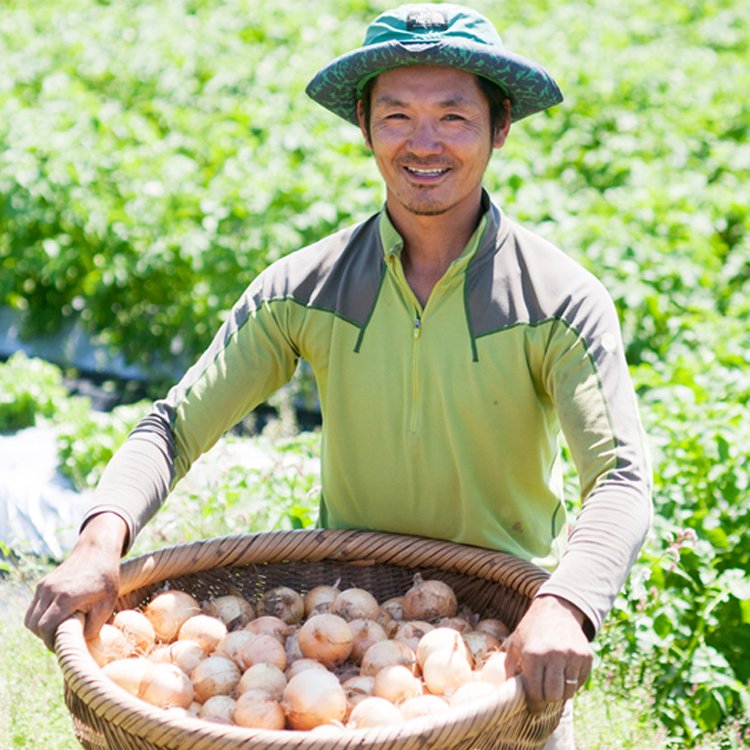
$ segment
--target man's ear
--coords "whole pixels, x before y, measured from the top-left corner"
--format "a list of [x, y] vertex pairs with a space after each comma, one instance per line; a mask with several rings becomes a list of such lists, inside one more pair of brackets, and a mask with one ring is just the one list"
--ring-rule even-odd
[[502, 127], [497, 128], [494, 134], [493, 141], [493, 149], [499, 149], [503, 147], [507, 139], [510, 130], [511, 122], [511, 105], [509, 100], [505, 100], [505, 104], [507, 115], [505, 122]]
[[365, 120], [363, 101], [360, 98], [357, 102], [357, 116], [360, 129], [364, 139], [365, 144], [368, 149], [372, 150], [372, 148]]

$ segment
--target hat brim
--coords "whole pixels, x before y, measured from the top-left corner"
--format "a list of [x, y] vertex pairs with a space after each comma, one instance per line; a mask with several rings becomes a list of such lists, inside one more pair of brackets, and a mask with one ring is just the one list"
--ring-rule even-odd
[[314, 100], [337, 115], [356, 125], [358, 92], [365, 81], [387, 70], [412, 65], [434, 65], [455, 68], [483, 77], [493, 82], [506, 92], [511, 103], [511, 121], [516, 121], [560, 103], [563, 97], [559, 87], [549, 74], [536, 63], [508, 50], [499, 51], [488, 46], [466, 41], [447, 44], [441, 41], [431, 43], [407, 44], [396, 41], [388, 41], [355, 50], [340, 56], [315, 75], [306, 88], [306, 93]]

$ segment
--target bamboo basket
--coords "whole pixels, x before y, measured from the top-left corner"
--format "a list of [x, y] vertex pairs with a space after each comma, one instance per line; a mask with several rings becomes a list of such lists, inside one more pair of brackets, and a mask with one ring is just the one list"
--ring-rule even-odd
[[[443, 580], [453, 587], [460, 602], [485, 617], [498, 617], [514, 628], [548, 573], [533, 565], [506, 554], [429, 539], [372, 532], [340, 530], [305, 530], [272, 532], [234, 536], [171, 547], [128, 560], [121, 565], [121, 588], [116, 610], [140, 607], [162, 589], [179, 588], [201, 599], [233, 592], [254, 600], [271, 587], [285, 584], [303, 593], [317, 585], [339, 581], [342, 588], [357, 586], [368, 589], [379, 601], [405, 593], [416, 574]], [[549, 704], [542, 713], [529, 713], [519, 677], [509, 680], [492, 696], [467, 706], [455, 708], [438, 718], [414, 719], [395, 727], [349, 730], [337, 736], [321, 736], [307, 732], [258, 730], [212, 723], [190, 717], [175, 717], [136, 698], [106, 679], [90, 655], [84, 641], [81, 615], [66, 620], [58, 629], [55, 649], [64, 679], [64, 695], [79, 743], [88, 750], [355, 750], [540, 750], [560, 719], [562, 702]]]

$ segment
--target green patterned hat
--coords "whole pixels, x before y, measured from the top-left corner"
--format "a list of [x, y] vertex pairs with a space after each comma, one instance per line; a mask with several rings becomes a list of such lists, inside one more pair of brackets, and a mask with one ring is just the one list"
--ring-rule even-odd
[[435, 65], [456, 68], [489, 79], [506, 92], [511, 103], [511, 120], [516, 121], [561, 102], [563, 98], [560, 89], [548, 73], [538, 64], [506, 49], [495, 28], [486, 18], [469, 8], [448, 4], [410, 4], [382, 13], [369, 27], [362, 47], [337, 58], [319, 72], [306, 87], [307, 94], [321, 105], [353, 124], [357, 124], [356, 103], [367, 81], [386, 70], [411, 65]]

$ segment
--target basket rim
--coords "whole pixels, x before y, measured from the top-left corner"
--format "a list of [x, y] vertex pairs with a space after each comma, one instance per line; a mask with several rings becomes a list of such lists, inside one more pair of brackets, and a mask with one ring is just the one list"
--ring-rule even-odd
[[[507, 718], [527, 709], [521, 677], [513, 677], [494, 694], [465, 706], [454, 707], [442, 717], [412, 720], [396, 726], [367, 729], [347, 729], [340, 737], [282, 730], [263, 730], [216, 724], [188, 716], [172, 716], [132, 695], [105, 677], [89, 652], [83, 634], [83, 614], [77, 613], [58, 627], [54, 649], [64, 678], [65, 688], [82, 699], [95, 714], [120, 730], [148, 741], [157, 735], [164, 747], [180, 747], [180, 737], [195, 742], [198, 737], [216, 743], [216, 747], [263, 747], [267, 750], [286, 750], [299, 746], [313, 750], [341, 750], [354, 745], [359, 748], [379, 748], [419, 737], [427, 745], [428, 738], [438, 741], [442, 734], [464, 724], [467, 736], [478, 736], [495, 723], [499, 711]], [[438, 557], [443, 568], [493, 581], [503, 583], [522, 581], [530, 598], [549, 574], [532, 564], [505, 553], [424, 538], [355, 530], [316, 530], [270, 531], [216, 538], [167, 547], [122, 562], [120, 596], [166, 579], [207, 570], [257, 563], [331, 560], [361, 564], [386, 563], [398, 553], [403, 555], [398, 564], [433, 565]], [[551, 715], [562, 712], [562, 702], [547, 705], [541, 715]]]

